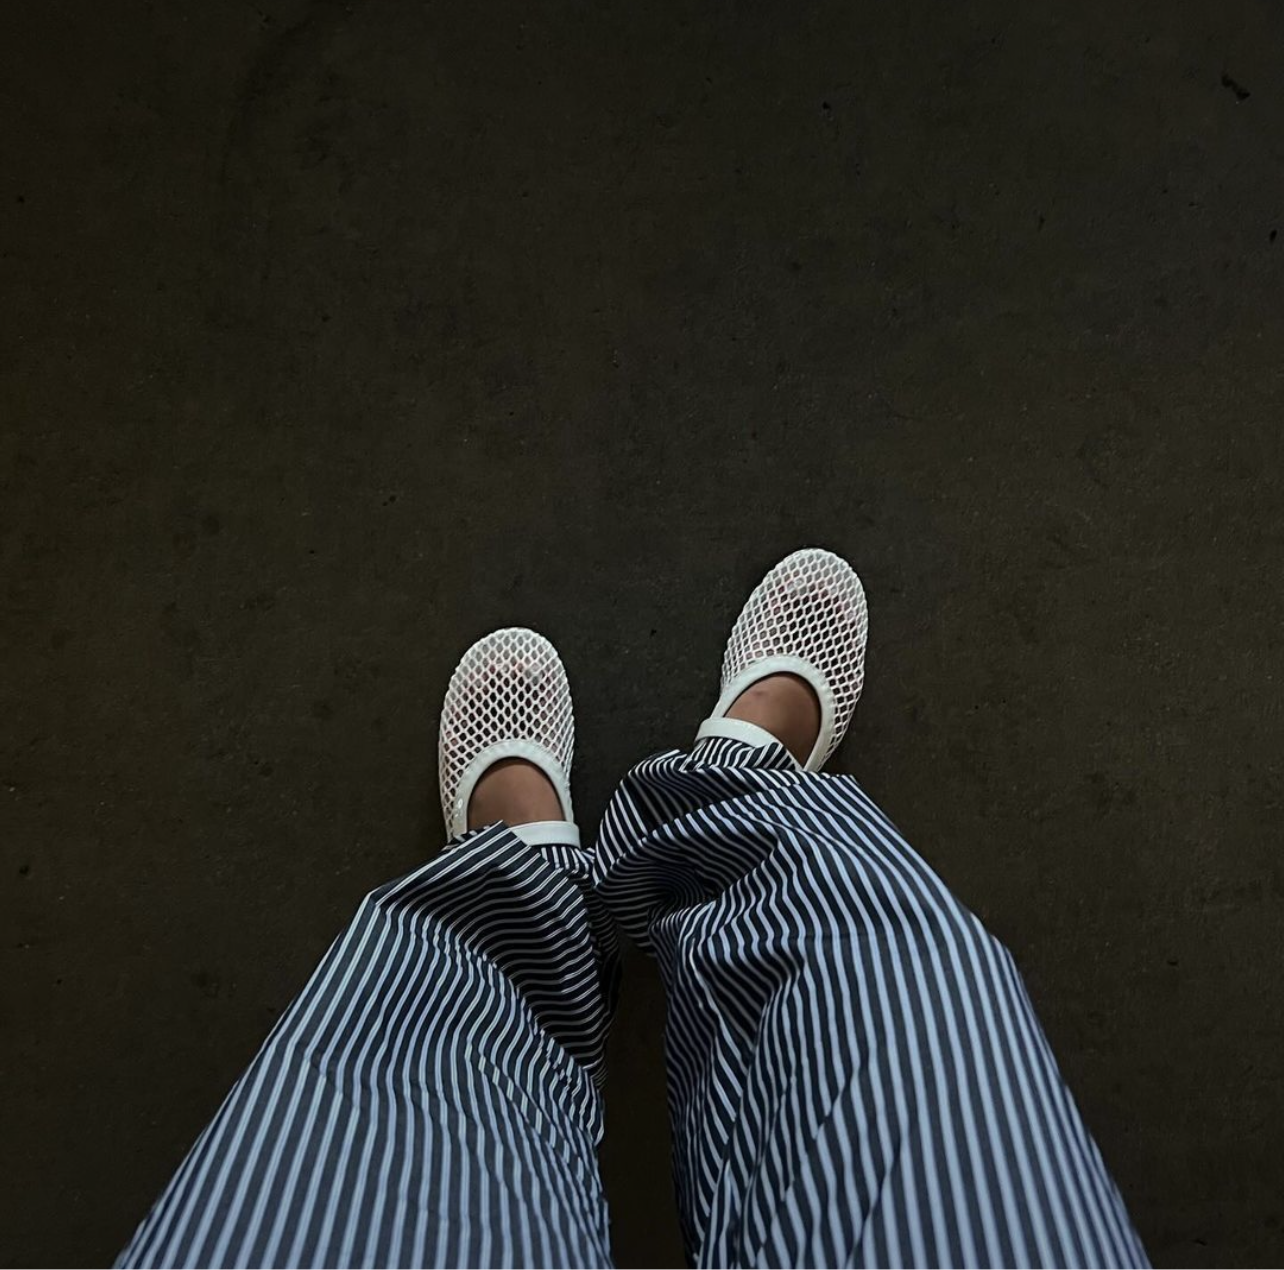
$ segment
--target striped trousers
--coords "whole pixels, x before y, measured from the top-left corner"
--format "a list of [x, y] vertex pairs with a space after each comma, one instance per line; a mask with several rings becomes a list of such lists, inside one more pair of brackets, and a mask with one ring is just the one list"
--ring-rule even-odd
[[603, 1051], [617, 977], [614, 921], [656, 956], [668, 991], [667, 1053], [676, 1189], [689, 1256], [697, 1266], [1146, 1265], [1145, 1254], [1110, 1176], [1062, 1080], [1009, 954], [951, 894], [850, 776], [802, 773], [781, 745], [711, 739], [643, 761], [623, 781], [606, 811], [595, 851], [526, 845], [501, 823], [462, 836], [437, 860], [369, 894], [199, 1139], [117, 1262], [118, 1266], [610, 1265], [608, 1217], [595, 1155], [602, 1131]]

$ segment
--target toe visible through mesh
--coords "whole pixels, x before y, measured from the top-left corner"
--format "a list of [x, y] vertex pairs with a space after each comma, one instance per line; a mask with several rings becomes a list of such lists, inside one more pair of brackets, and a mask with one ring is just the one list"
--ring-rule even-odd
[[733, 629], [723, 659], [722, 688], [753, 663], [774, 656], [787, 655], [802, 658], [819, 670], [830, 686], [835, 702], [835, 734], [823, 758], [828, 759], [846, 731], [862, 689], [868, 619], [864, 590], [856, 571], [843, 558], [823, 549], [809, 548], [795, 552], [773, 567], [748, 599]]
[[442, 711], [439, 745], [440, 784], [444, 817], [448, 824], [466, 767], [483, 750], [502, 741], [517, 739], [531, 740], [550, 752], [568, 775], [572, 763], [574, 730], [572, 700], [565, 670], [554, 646], [544, 637], [526, 628], [508, 628], [494, 632], [475, 643], [464, 655], [451, 678]]

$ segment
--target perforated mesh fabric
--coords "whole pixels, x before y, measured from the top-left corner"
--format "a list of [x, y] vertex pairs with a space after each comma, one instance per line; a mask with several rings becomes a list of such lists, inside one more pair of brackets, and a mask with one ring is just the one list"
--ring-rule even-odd
[[823, 757], [826, 761], [841, 740], [849, 724], [862, 688], [868, 619], [864, 588], [854, 568], [841, 557], [824, 549], [806, 548], [792, 553], [773, 568], [751, 594], [733, 628], [725, 652], [721, 680], [724, 691], [735, 677], [755, 662], [771, 656], [790, 655], [804, 659], [821, 672], [831, 688], [835, 702], [835, 732]]
[[574, 725], [572, 699], [565, 669], [553, 645], [544, 637], [526, 628], [502, 628], [482, 638], [466, 651], [452, 675], [443, 706], [439, 736], [440, 785], [444, 817], [449, 825], [465, 769], [482, 750], [498, 742], [515, 739], [531, 740], [549, 751], [569, 778], [574, 746]]

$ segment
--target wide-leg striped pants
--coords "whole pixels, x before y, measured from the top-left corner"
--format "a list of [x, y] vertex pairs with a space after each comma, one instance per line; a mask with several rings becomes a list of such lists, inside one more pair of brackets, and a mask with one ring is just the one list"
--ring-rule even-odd
[[851, 777], [802, 773], [781, 746], [711, 739], [643, 761], [626, 777], [607, 809], [595, 852], [525, 845], [502, 824], [469, 833], [432, 863], [371, 893], [277, 1026], [122, 1254], [118, 1265], [609, 1265], [608, 1219], [594, 1151], [602, 1132], [600, 1081], [616, 972], [612, 917], [657, 956], [669, 996], [667, 1051], [677, 1190], [688, 1251], [696, 1265], [1146, 1265], [1144, 1250], [1051, 1055], [1009, 953], [962, 907]]

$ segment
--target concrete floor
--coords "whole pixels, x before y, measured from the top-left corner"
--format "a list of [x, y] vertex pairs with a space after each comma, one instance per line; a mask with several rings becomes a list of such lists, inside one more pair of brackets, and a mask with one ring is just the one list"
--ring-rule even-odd
[[[0, 1261], [99, 1264], [112, 1256], [363, 892], [438, 848], [434, 720], [448, 672], [468, 641], [498, 623], [532, 623], [560, 644], [579, 695], [579, 801], [592, 815], [630, 760], [688, 737], [715, 693], [721, 642], [747, 588], [785, 550], [816, 542], [849, 554], [865, 576], [873, 616], [868, 690], [842, 759], [1017, 955], [1052, 1040], [1157, 1263], [1277, 1265], [1284, 1247], [1281, 798], [1281, 419], [1284, 407], [1284, 10], [1266, 0], [1098, 0], [1055, 6], [996, 0], [771, 5], [273, 0], [181, 5], [60, 1], [7, 11], [0, 46], [0, 465], [3, 1186]], [[662, 1001], [649, 965], [633, 959], [615, 1035], [605, 1166], [622, 1264], [676, 1261], [659, 1065]]]

